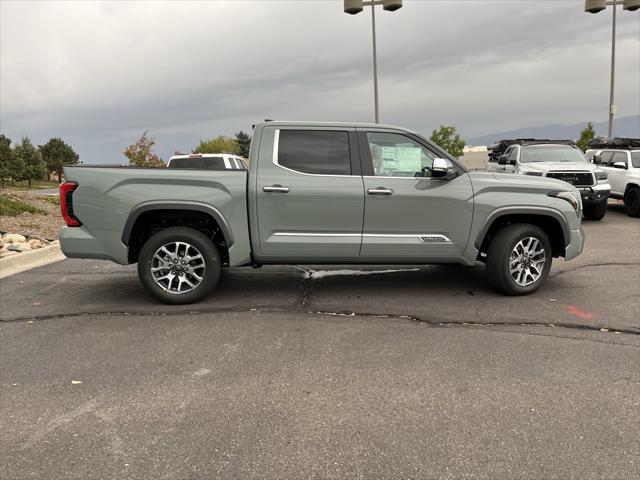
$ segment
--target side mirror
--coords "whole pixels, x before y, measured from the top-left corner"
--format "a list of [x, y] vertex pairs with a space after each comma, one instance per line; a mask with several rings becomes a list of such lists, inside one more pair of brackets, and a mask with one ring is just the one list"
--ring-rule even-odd
[[432, 167], [431, 174], [433, 178], [444, 178], [449, 174], [451, 169], [451, 165], [449, 161], [445, 159], [441, 158], [434, 158]]
[[508, 163], [506, 155], [500, 155], [498, 158], [498, 163], [501, 165], [505, 165]]
[[600, 153], [596, 154], [595, 153], [591, 161], [595, 164], [599, 164], [598, 165], [602, 163], [602, 158]]
[[614, 163], [613, 164], [613, 168], [622, 169], [627, 169], [627, 164], [624, 162], [616, 162]]

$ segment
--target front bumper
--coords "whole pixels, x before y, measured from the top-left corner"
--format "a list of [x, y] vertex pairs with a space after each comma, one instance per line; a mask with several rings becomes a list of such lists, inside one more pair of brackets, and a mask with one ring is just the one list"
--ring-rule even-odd
[[584, 234], [582, 227], [575, 230], [571, 230], [570, 237], [570, 242], [566, 245], [565, 250], [565, 260], [570, 260], [576, 257], [582, 253], [584, 246], [585, 239]]
[[605, 184], [601, 185], [600, 184], [590, 187], [582, 187], [577, 189], [580, 191], [583, 205], [587, 206], [601, 203], [606, 202], [610, 194], [610, 190], [611, 188], [609, 184]]

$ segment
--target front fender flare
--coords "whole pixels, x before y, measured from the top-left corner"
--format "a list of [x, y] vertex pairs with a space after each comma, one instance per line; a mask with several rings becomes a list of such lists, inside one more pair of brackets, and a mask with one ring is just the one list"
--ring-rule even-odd
[[545, 216], [553, 218], [558, 221], [562, 229], [565, 247], [570, 242], [571, 234], [569, 226], [566, 219], [562, 213], [551, 208], [545, 207], [527, 206], [529, 207], [504, 207], [496, 209], [489, 214], [485, 220], [476, 237], [474, 244], [477, 250], [480, 250], [483, 241], [489, 229], [496, 219], [508, 215], [530, 215]]

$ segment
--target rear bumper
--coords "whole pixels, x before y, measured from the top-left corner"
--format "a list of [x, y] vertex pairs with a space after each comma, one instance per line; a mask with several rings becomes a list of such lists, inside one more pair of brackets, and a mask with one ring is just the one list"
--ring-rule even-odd
[[576, 257], [582, 253], [584, 247], [584, 243], [585, 239], [584, 234], [582, 227], [578, 228], [580, 229], [570, 231], [570, 242], [566, 245], [565, 250], [565, 260], [570, 260]]
[[63, 253], [69, 258], [101, 259], [113, 261], [117, 263], [124, 264], [128, 264], [128, 254], [127, 247], [121, 243], [118, 232], [104, 231], [99, 231], [99, 236], [94, 236], [85, 226], [79, 227], [63, 227], [59, 234], [60, 246]]

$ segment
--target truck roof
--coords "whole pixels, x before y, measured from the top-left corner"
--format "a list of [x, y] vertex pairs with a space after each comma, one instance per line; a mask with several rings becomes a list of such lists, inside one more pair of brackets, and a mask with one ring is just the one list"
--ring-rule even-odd
[[258, 122], [255, 126], [283, 126], [306, 127], [328, 127], [351, 128], [383, 129], [388, 129], [399, 130], [411, 133], [417, 134], [417, 133], [404, 127], [392, 125], [370, 123], [348, 122], [329, 122], [307, 121], [267, 121], [265, 122]]

